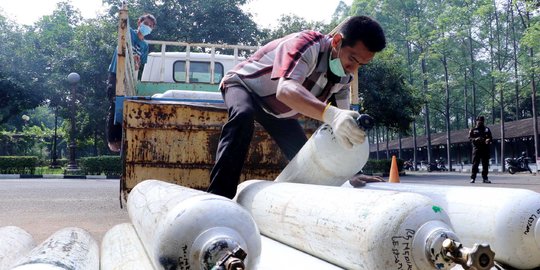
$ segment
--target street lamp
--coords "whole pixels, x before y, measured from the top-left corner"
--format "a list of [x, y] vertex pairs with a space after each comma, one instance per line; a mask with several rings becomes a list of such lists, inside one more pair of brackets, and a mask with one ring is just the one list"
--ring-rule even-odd
[[57, 160], [57, 134], [58, 116], [58, 109], [59, 108], [55, 107], [55, 119], [54, 134], [53, 141], [52, 158], [52, 162], [50, 166], [50, 168], [59, 168], [59, 166]]
[[71, 138], [69, 146], [70, 151], [69, 152], [70, 158], [67, 168], [68, 171], [78, 171], [78, 167], [76, 161], [75, 154], [76, 144], [75, 140], [76, 128], [75, 124], [76, 106], [76, 101], [75, 97], [77, 84], [80, 80], [80, 75], [72, 71], [67, 77], [68, 81], [71, 85], [71, 100], [70, 104], [71, 106], [70, 110], [71, 126]]

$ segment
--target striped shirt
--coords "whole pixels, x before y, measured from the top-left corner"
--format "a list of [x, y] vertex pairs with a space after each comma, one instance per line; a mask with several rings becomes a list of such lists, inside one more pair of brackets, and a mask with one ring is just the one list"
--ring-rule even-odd
[[350, 96], [349, 87], [353, 76], [349, 74], [344, 77], [338, 77], [329, 71], [328, 63], [331, 53], [331, 37], [314, 31], [297, 32], [271, 42], [261, 48], [250, 58], [239, 64], [225, 75], [219, 88], [223, 91], [232, 86], [242, 86], [255, 95], [256, 99], [262, 106], [266, 112], [279, 118], [290, 118], [298, 116], [298, 112], [293, 110], [276, 98], [277, 86], [280, 78], [292, 79], [299, 82], [316, 97], [324, 103], [334, 94], [338, 107], [348, 109], [350, 104]]

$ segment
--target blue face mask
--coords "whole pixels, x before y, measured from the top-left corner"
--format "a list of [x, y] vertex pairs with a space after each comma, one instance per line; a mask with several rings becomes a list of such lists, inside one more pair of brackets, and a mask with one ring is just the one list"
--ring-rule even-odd
[[341, 62], [339, 56], [340, 51], [340, 47], [339, 47], [337, 56], [335, 59], [331, 59], [331, 57], [330, 55], [329, 61], [329, 65], [331, 72], [337, 76], [341, 77], [345, 77], [346, 75], [345, 70], [344, 70]]
[[145, 36], [149, 35], [152, 31], [152, 28], [145, 24], [146, 23], [141, 23], [139, 28], [139, 32], [144, 36]]

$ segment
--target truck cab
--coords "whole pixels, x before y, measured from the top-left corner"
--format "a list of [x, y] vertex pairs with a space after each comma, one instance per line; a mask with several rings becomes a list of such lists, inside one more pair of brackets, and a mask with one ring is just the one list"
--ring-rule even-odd
[[[139, 96], [150, 96], [170, 90], [199, 91], [212, 92], [219, 92], [218, 86], [225, 73], [230, 70], [238, 63], [246, 59], [240, 54], [247, 54], [246, 50], [253, 51], [258, 47], [238, 46], [232, 46], [236, 49], [229, 50], [218, 47], [220, 46], [232, 47], [228, 45], [197, 44], [194, 52], [189, 51], [194, 46], [191, 44], [178, 42], [152, 41], [148, 41], [149, 45], [161, 46], [161, 52], [151, 52], [143, 69], [141, 78], [136, 85], [136, 94]], [[171, 47], [172, 44], [175, 48], [181, 46], [182, 51], [167, 52], [167, 47]], [[235, 54], [231, 54], [233, 50]]]

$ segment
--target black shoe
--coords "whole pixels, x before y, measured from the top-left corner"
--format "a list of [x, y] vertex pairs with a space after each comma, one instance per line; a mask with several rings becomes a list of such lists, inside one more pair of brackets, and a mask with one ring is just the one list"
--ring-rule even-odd
[[471, 179], [470, 183], [475, 183], [475, 179]]
[[490, 183], [492, 182], [487, 179], [485, 179], [484, 178], [483, 183]]

